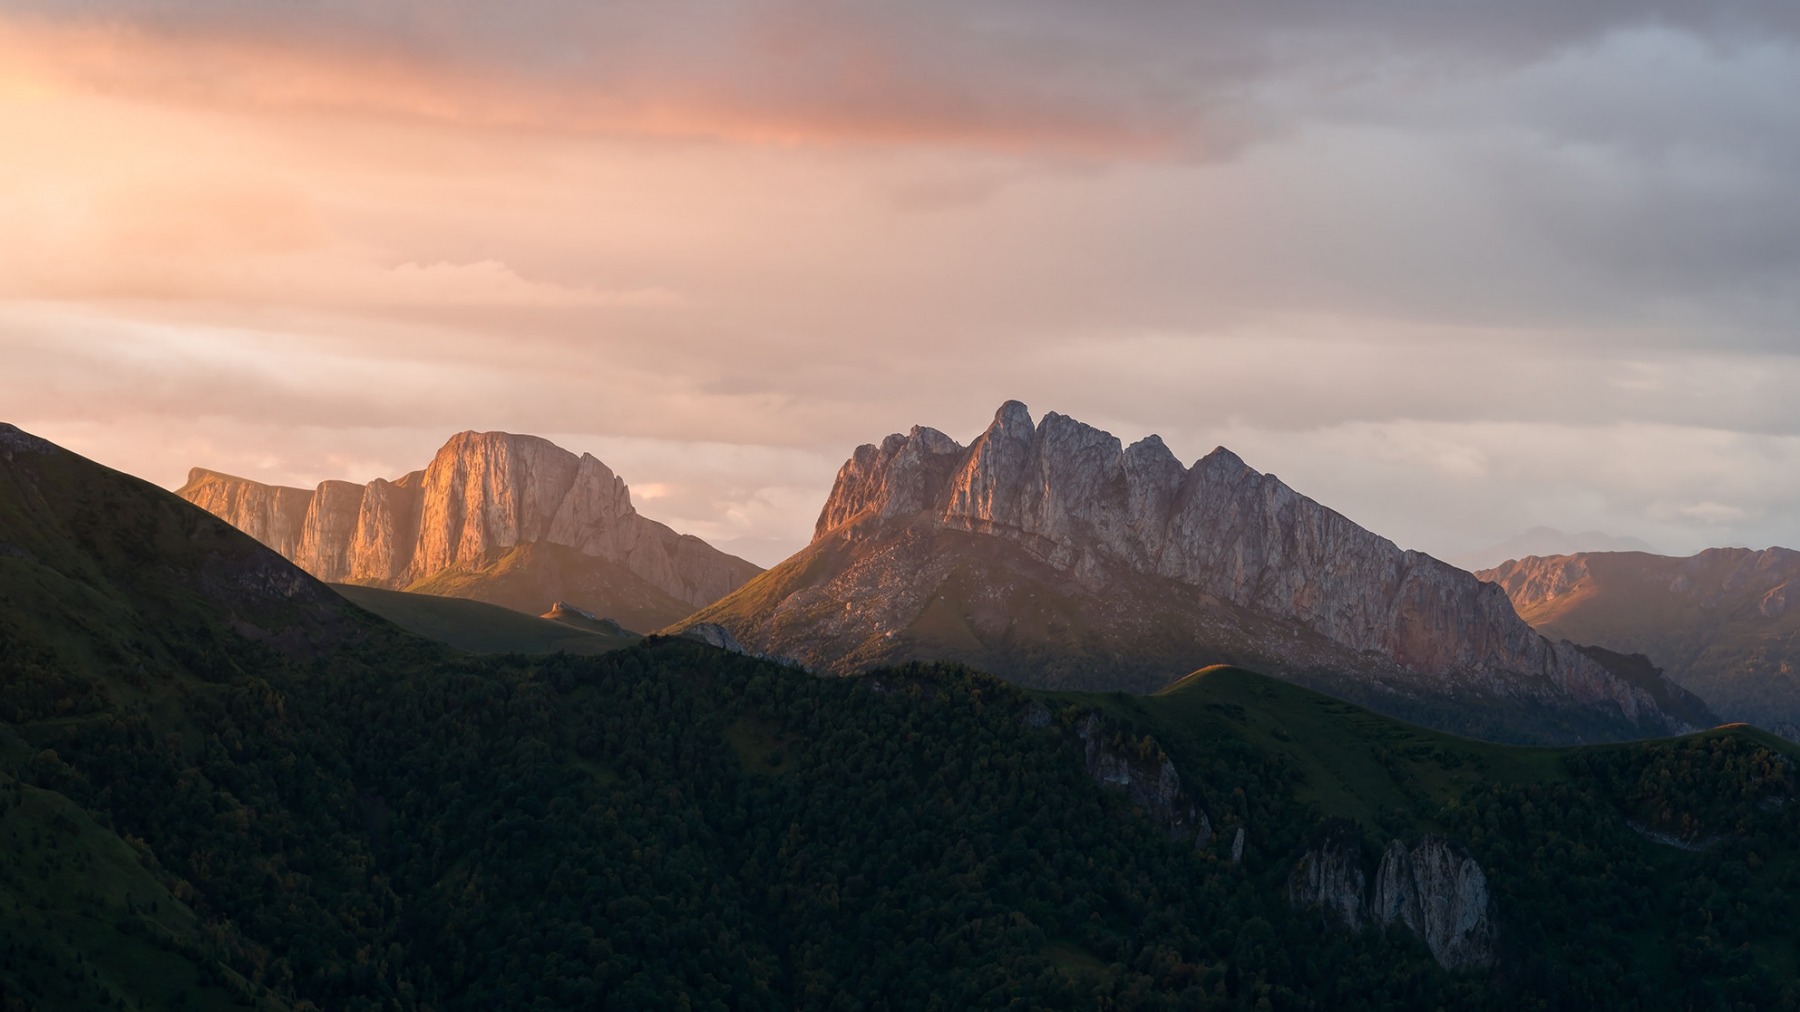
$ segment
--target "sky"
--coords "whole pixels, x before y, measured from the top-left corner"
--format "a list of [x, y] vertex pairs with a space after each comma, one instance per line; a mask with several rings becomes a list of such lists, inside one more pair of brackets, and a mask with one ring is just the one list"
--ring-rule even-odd
[[1775, 3], [1333, 0], [1080, 3], [1069, 0], [703, 0], [664, 2], [409, 0], [0, 0], [0, 418], [170, 488], [197, 465], [286, 485], [399, 476], [461, 429], [532, 432], [607, 461], [631, 486], [639, 511], [768, 566], [805, 543], [837, 469], [857, 445], [924, 423], [967, 443], [1007, 398], [1073, 416], [1131, 440], [1155, 431], [1186, 461], [1220, 446], [1402, 545], [1452, 558], [1539, 525], [1641, 538], [1673, 555], [1718, 545], [1800, 544], [1800, 5]]

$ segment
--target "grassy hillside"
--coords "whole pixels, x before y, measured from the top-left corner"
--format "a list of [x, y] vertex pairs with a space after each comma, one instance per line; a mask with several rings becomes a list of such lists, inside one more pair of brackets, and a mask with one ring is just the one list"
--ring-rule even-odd
[[5, 426], [0, 426], [0, 665], [9, 675], [8, 691], [0, 699], [0, 719], [15, 722], [49, 719], [73, 720], [127, 706], [165, 707], [173, 693], [204, 694], [278, 653], [301, 658], [334, 648], [363, 633], [368, 621], [326, 588], [229, 525], [138, 479], [112, 471]]
[[1235, 740], [1277, 756], [1298, 776], [1294, 799], [1318, 806], [1323, 815], [1349, 818], [1371, 827], [1389, 823], [1392, 831], [1408, 833], [1440, 828], [1411, 814], [1421, 796], [1438, 806], [1454, 800], [1465, 788], [1480, 781], [1539, 785], [1560, 778], [1560, 749], [1501, 745], [1461, 738], [1391, 719], [1334, 698], [1237, 668], [1217, 666], [1195, 672], [1152, 696], [1098, 697], [1094, 701], [1109, 712], [1149, 728], [1177, 759], [1209, 755], [1218, 742]]
[[614, 619], [627, 629], [657, 629], [683, 618], [693, 610], [692, 606], [653, 585], [619, 563], [587, 555], [566, 546], [537, 542], [514, 546], [476, 569], [445, 571], [404, 588], [411, 593], [475, 599], [532, 616], [542, 615], [557, 601], [567, 601], [601, 617]]
[[344, 585], [331, 585], [333, 589], [358, 606], [377, 615], [410, 632], [471, 653], [507, 653], [544, 654], [562, 651], [588, 655], [602, 653], [636, 643], [642, 637], [629, 633], [621, 634], [526, 615], [480, 601]]
[[156, 488], [0, 424], [0, 1008], [285, 1008], [289, 1000], [258, 988], [229, 966], [231, 945], [220, 945], [217, 928], [189, 906], [189, 886], [167, 872], [144, 841], [121, 835], [104, 810], [78, 804], [50, 784], [61, 761], [47, 742], [114, 722], [126, 713], [173, 750], [200, 747], [209, 732], [197, 715], [218, 705], [276, 656], [315, 657], [366, 635], [374, 628], [320, 585], [231, 527]]

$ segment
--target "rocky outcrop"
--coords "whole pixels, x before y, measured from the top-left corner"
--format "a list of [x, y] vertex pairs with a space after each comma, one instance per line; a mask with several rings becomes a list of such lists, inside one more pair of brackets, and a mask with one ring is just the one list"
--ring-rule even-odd
[[1132, 803], [1174, 840], [1189, 843], [1195, 850], [1207, 846], [1214, 837], [1213, 825], [1204, 810], [1183, 791], [1180, 778], [1171, 760], [1154, 740], [1147, 737], [1128, 743], [1107, 731], [1098, 714], [1090, 713], [1077, 722], [1076, 731], [1084, 746], [1086, 771], [1098, 784], [1124, 792]]
[[1706, 697], [1724, 718], [1763, 724], [1800, 721], [1800, 610], [1790, 606], [1800, 592], [1800, 552], [1778, 547], [1761, 550], [1722, 547], [1679, 558], [1636, 552], [1597, 552], [1517, 559], [1475, 574], [1503, 589], [1522, 617], [1546, 635], [1591, 643], [1625, 654], [1644, 654], [1665, 670], [1671, 680]]
[[1439, 964], [1451, 970], [1491, 966], [1495, 957], [1492, 906], [1484, 871], [1461, 847], [1442, 837], [1429, 835], [1410, 848], [1398, 840], [1392, 841], [1384, 854], [1377, 875], [1371, 907], [1372, 921], [1383, 926], [1399, 923], [1424, 939]]
[[303, 529], [312, 503], [312, 493], [302, 489], [264, 485], [197, 468], [190, 471], [188, 483], [176, 492], [291, 560], [299, 555]]
[[515, 546], [538, 543], [568, 547], [587, 557], [617, 562], [651, 586], [695, 608], [721, 597], [758, 572], [756, 567], [637, 514], [625, 483], [592, 455], [577, 456], [539, 437], [466, 431], [451, 438], [427, 467], [392, 481], [378, 479], [365, 485], [327, 480], [313, 490], [270, 486], [196, 467], [178, 494], [247, 532], [322, 580], [404, 589], [449, 572], [475, 572]]
[[1421, 938], [1442, 967], [1455, 970], [1491, 967], [1497, 952], [1493, 905], [1482, 868], [1459, 844], [1440, 836], [1426, 836], [1411, 847], [1394, 839], [1383, 853], [1371, 887], [1359, 833], [1353, 825], [1341, 824], [1329, 827], [1299, 861], [1289, 879], [1288, 899], [1296, 907], [1320, 909], [1330, 921], [1352, 930], [1400, 925]]
[[726, 629], [716, 624], [704, 623], [689, 627], [683, 631], [682, 636], [729, 652], [746, 655], [751, 653]]
[[593, 612], [561, 600], [553, 603], [550, 609], [539, 617], [547, 620], [560, 622], [582, 629], [617, 636], [627, 636], [633, 634], [614, 619], [597, 615]]
[[[1401, 549], [1219, 448], [1186, 468], [1155, 435], [1125, 446], [1111, 435], [1054, 412], [1035, 424], [1024, 405], [1008, 401], [969, 447], [923, 426], [857, 449], [840, 470], [808, 550], [736, 600], [730, 597], [695, 620], [724, 623], [750, 646], [789, 652], [838, 669], [922, 655], [960, 659], [1040, 685], [1144, 689], [1151, 684], [1082, 684], [1079, 673], [1037, 676], [1070, 649], [1085, 651], [1081, 669], [1159, 674], [1164, 682], [1209, 663], [1240, 662], [1375, 706], [1404, 698], [1501, 700], [1518, 711], [1575, 713], [1553, 740], [1664, 734], [1711, 723], [1704, 703], [1670, 685], [1641, 685], [1567, 643], [1551, 643], [1521, 620], [1502, 590], [1427, 555]], [[1566, 730], [1586, 719], [1578, 710], [1611, 722], [1606, 730]], [[1388, 711], [1429, 723], [1427, 714], [1394, 705]], [[1458, 725], [1461, 733], [1496, 733]]]
[[1358, 930], [1367, 923], [1368, 885], [1360, 836], [1352, 824], [1335, 824], [1322, 834], [1318, 842], [1301, 857], [1289, 879], [1288, 898], [1292, 905], [1301, 908], [1317, 908], [1331, 920], [1352, 930]]

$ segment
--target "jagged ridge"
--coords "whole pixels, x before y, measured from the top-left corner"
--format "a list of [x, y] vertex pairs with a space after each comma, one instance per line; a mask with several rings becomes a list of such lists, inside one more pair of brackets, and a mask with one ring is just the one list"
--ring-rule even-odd
[[[1568, 643], [1550, 643], [1518, 618], [1504, 592], [1430, 556], [1402, 549], [1249, 466], [1223, 447], [1185, 468], [1155, 435], [1125, 447], [1110, 434], [1053, 412], [1035, 426], [1024, 404], [1003, 404], [988, 429], [966, 448], [938, 430], [922, 427], [858, 449], [840, 471], [806, 553], [696, 618], [722, 623], [758, 651], [805, 655], [805, 625], [787, 620], [804, 609], [827, 618], [833, 599], [903, 649], [914, 620], [950, 598], [935, 586], [918, 584], [913, 574], [939, 574], [935, 556], [952, 532], [1009, 544], [1086, 598], [1085, 608], [1135, 594], [1140, 608], [1193, 615], [1192, 624], [1216, 624], [1213, 646], [1232, 638], [1234, 657], [1189, 655], [1164, 678], [1222, 659], [1259, 662], [1291, 673], [1330, 668], [1365, 672], [1396, 692], [1481, 694], [1554, 706], [1604, 708], [1641, 732], [1678, 731], [1713, 719], [1700, 700], [1668, 685], [1638, 685]], [[856, 661], [880, 660], [878, 647], [858, 650]], [[992, 579], [980, 593], [1006, 594]]]

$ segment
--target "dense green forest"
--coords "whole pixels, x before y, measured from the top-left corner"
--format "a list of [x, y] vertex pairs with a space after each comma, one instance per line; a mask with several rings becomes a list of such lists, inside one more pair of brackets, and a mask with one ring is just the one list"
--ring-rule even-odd
[[[1213, 1007], [1335, 1008], [1517, 1006], [1774, 1007], [1794, 1003], [1793, 932], [1784, 916], [1796, 869], [1792, 760], [1748, 732], [1511, 758], [1533, 774], [1428, 784], [1425, 774], [1480, 763], [1494, 750], [1395, 725], [1399, 741], [1430, 742], [1429, 751], [1394, 757], [1353, 722], [1336, 746], [1365, 752], [1392, 803], [1364, 824], [1373, 843], [1429, 825], [1462, 838], [1488, 868], [1508, 948], [1493, 975], [1447, 974], [1405, 933], [1348, 935], [1284, 903], [1284, 878], [1326, 809], [1301, 797], [1318, 772], [1247, 733], [1281, 728], [1243, 717], [1244, 735], [1199, 746], [1128, 714], [1159, 709], [1159, 699], [1110, 700], [1116, 740], [1163, 732], [1188, 782], [1220, 828], [1245, 827], [1251, 843], [1235, 865], [1224, 840], [1195, 852], [1087, 777], [1072, 724], [1095, 707], [1083, 697], [1036, 696], [959, 668], [915, 668], [873, 679], [832, 680], [684, 642], [663, 641], [601, 657], [453, 658], [393, 635], [296, 668], [280, 664], [186, 697], [187, 726], [172, 733], [145, 711], [23, 725], [31, 744], [13, 791], [54, 792], [137, 848], [151, 874], [140, 887], [183, 902], [201, 927], [185, 956], [233, 1000], [334, 1008], [640, 1007], [644, 1008]], [[1345, 706], [1241, 674], [1180, 705], [1216, 707], [1230, 723], [1234, 696], [1274, 691], [1274, 705]], [[131, 895], [93, 895], [127, 935], [157, 936], [157, 908]], [[38, 962], [8, 961], [8, 994], [59, 1006]], [[9, 927], [15, 947], [32, 937], [30, 917]], [[1051, 704], [1046, 728], [1026, 718], [1036, 702]], [[1631, 823], [1697, 848], [1651, 841]]]
[[[497, 1008], [1800, 1008], [1795, 929], [1784, 908], [1800, 873], [1800, 815], [1791, 747], [1745, 727], [1664, 741], [1568, 750], [1509, 748], [1454, 739], [1234, 668], [1201, 672], [1155, 697], [1030, 692], [955, 666], [913, 667], [838, 680], [680, 640], [654, 640], [598, 656], [463, 655], [362, 613], [198, 510], [71, 456], [44, 454], [0, 469], [0, 1008], [492, 1009]], [[1386, 843], [1438, 832], [1459, 841], [1487, 872], [1499, 945], [1492, 969], [1449, 973], [1404, 929], [1349, 931], [1287, 901], [1289, 876], [1323, 832], [1358, 835], [1369, 872]], [[1213, 830], [1197, 847], [1089, 773], [1095, 748], [1152, 766], [1165, 755]]]
[[[206, 926], [218, 959], [247, 989], [328, 1008], [663, 1007], [767, 1008], [1062, 1007], [1206, 1007], [1209, 1003], [1352, 1007], [1359, 1001], [1466, 1002], [1483, 993], [1482, 982], [1449, 978], [1416, 945], [1327, 934], [1280, 904], [1265, 875], [1174, 843], [1084, 774], [1078, 742], [1063, 723], [1035, 731], [1022, 719], [1029, 702], [1017, 689], [956, 669], [916, 669], [887, 692], [672, 641], [595, 658], [446, 659], [394, 639], [270, 678], [254, 677], [191, 697], [192, 740], [174, 740], [143, 713], [35, 727], [24, 778], [89, 810], [127, 840], [144, 840], [157, 869]], [[1224, 769], [1230, 791], [1262, 797], [1262, 770]], [[1268, 821], [1267, 802], [1244, 803], [1242, 817]]]

